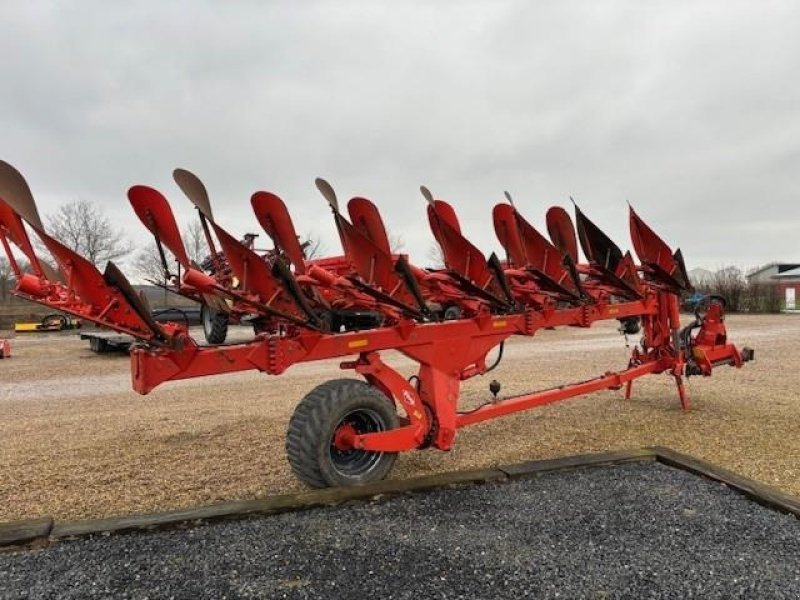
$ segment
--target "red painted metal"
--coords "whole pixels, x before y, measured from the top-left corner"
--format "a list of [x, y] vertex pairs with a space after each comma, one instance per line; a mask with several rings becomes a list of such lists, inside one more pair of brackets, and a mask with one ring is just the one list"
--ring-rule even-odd
[[511, 261], [516, 266], [527, 270], [532, 274], [543, 291], [555, 294], [566, 300], [579, 301], [581, 296], [580, 284], [575, 273], [571, 273], [565, 266], [561, 252], [543, 236], [510, 204], [497, 204], [493, 212], [495, 230], [500, 241], [506, 250]]
[[645, 268], [644, 271], [646, 275], [656, 275], [651, 278], [656, 285], [670, 284], [674, 290], [687, 289], [691, 287], [681, 253], [679, 249], [673, 254], [669, 247], [637, 214], [631, 206], [629, 219], [631, 240], [638, 257]]
[[[26, 197], [0, 204], [0, 240], [8, 255], [13, 245], [35, 263], [39, 263], [22, 224], [25, 220], [49, 249], [68, 278], [64, 284], [51, 280], [43, 270], [21, 276], [16, 294], [131, 334], [142, 341], [131, 351], [133, 388], [144, 395], [167, 381], [250, 370], [279, 375], [296, 364], [340, 357], [342, 368], [354, 371], [393, 401], [404, 415], [398, 428], [360, 435], [353, 427], [342, 426], [333, 436], [336, 448], [394, 452], [431, 446], [444, 450], [452, 447], [458, 428], [599, 390], [621, 388], [630, 399], [634, 379], [659, 372], [674, 380], [683, 409], [689, 407], [683, 378], [692, 375], [708, 376], [717, 365], [741, 366], [753, 353], [739, 350], [727, 340], [722, 302], [711, 301], [695, 323], [681, 329], [678, 294], [689, 288], [682, 259], [631, 210], [630, 227], [639, 266], [576, 207], [577, 233], [588, 262], [578, 263], [576, 232], [564, 209], [551, 209], [547, 215], [549, 242], [510, 204], [498, 204], [493, 211], [494, 228], [509, 260], [487, 259], [464, 235], [453, 207], [424, 190], [431, 230], [442, 249], [446, 268], [430, 272], [410, 264], [406, 256], [392, 254], [380, 212], [370, 200], [357, 196], [348, 203], [349, 220], [340, 213], [333, 188], [321, 179], [316, 182], [332, 209], [345, 256], [306, 261], [284, 201], [270, 192], [257, 192], [250, 200], [257, 219], [275, 243], [276, 251], [268, 257], [257, 254], [248, 240], [240, 241], [214, 220], [203, 183], [188, 171], [176, 170], [175, 179], [198, 208], [203, 226], [218, 239], [228, 278], [201, 272], [190, 264], [166, 198], [154, 189], [137, 185], [128, 192], [135, 212], [156, 238], [178, 257], [185, 270], [180, 288], [185, 294], [227, 299], [235, 311], [248, 312], [264, 324], [251, 342], [222, 346], [201, 346], [179, 325], [156, 326], [118, 269], [110, 265], [105, 274], [45, 233]], [[532, 336], [545, 327], [586, 327], [609, 318], [641, 325], [641, 342], [634, 347], [626, 369], [602, 374], [594, 379], [504, 399], [493, 399], [470, 411], [458, 407], [461, 381], [488, 373], [487, 355], [513, 335]], [[370, 310], [378, 317], [363, 331], [341, 331], [332, 325], [337, 310]], [[397, 351], [419, 364], [414, 384], [382, 360], [381, 351]], [[28, 189], [17, 177], [0, 168], [0, 191], [14, 195]]]
[[475, 288], [472, 292], [483, 292], [489, 302], [501, 306], [507, 304], [494, 274], [490, 268], [484, 255], [470, 242], [463, 236], [459, 222], [452, 206], [442, 200], [435, 200], [427, 205], [430, 228], [441, 249], [447, 269]]
[[549, 236], [553, 244], [561, 251], [562, 255], [568, 256], [572, 262], [577, 264], [579, 262], [578, 255], [577, 239], [574, 226], [570, 217], [564, 208], [559, 206], [555, 206], [548, 209], [546, 216], [546, 222]]
[[372, 202], [366, 198], [360, 197], [354, 197], [348, 203], [348, 211], [351, 221], [355, 227], [386, 255], [391, 255], [392, 252], [384, 224], [376, 206]]
[[251, 204], [256, 217], [264, 230], [274, 242], [277, 249], [285, 254], [298, 275], [305, 273], [305, 257], [296, 232], [286, 207], [282, 199], [276, 195], [269, 192], [260, 191], [252, 195]]
[[190, 261], [170, 206], [165, 197], [158, 191], [147, 186], [139, 185], [131, 187], [128, 191], [129, 201], [140, 220], [156, 238], [160, 242], [168, 248], [185, 269], [191, 268]]

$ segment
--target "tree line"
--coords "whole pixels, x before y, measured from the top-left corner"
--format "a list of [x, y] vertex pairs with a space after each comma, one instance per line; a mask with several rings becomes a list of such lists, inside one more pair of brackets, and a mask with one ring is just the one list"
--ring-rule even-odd
[[695, 284], [695, 291], [704, 294], [713, 294], [722, 296], [726, 301], [727, 310], [731, 312], [747, 312], [778, 313], [784, 308], [784, 299], [779, 289], [775, 283], [748, 279], [742, 269], [734, 266], [728, 266], [713, 272], [710, 276]]

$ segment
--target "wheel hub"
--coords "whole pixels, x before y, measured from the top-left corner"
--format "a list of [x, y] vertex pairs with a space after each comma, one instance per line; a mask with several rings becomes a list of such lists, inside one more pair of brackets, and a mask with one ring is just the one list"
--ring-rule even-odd
[[383, 424], [379, 415], [370, 409], [355, 409], [344, 416], [335, 430], [330, 442], [330, 457], [333, 465], [339, 472], [349, 474], [362, 474], [371, 470], [379, 461], [382, 453], [354, 448], [356, 435], [378, 432], [383, 430]]

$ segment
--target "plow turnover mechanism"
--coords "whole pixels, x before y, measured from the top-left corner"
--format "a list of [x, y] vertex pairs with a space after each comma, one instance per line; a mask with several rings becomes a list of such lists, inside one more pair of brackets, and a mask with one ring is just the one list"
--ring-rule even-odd
[[[692, 375], [710, 376], [715, 366], [740, 366], [754, 357], [752, 349], [738, 349], [727, 341], [723, 298], [710, 296], [699, 307], [691, 324], [680, 327], [679, 294], [691, 289], [680, 250], [675, 252], [630, 208], [630, 231], [637, 264], [575, 205], [575, 220], [560, 206], [547, 210], [547, 237], [526, 220], [509, 196], [492, 210], [493, 226], [506, 257], [486, 256], [465, 237], [453, 206], [422, 187], [430, 228], [442, 252], [444, 267], [423, 270], [392, 250], [378, 207], [365, 197], [350, 198], [344, 215], [333, 187], [320, 178], [315, 183], [331, 209], [343, 249], [342, 256], [308, 260], [283, 200], [273, 193], [258, 190], [250, 199], [257, 221], [275, 245], [267, 254], [254, 251], [251, 235], [239, 240], [216, 221], [205, 185], [189, 171], [176, 169], [173, 178], [196, 208], [212, 255], [201, 266], [190, 260], [167, 198], [155, 189], [139, 184], [129, 189], [128, 198], [137, 216], [153, 235], [168, 273], [167, 251], [181, 267], [171, 276], [171, 290], [200, 301], [213, 317], [231, 315], [254, 326], [255, 336], [245, 343], [206, 345], [194, 341], [184, 323], [156, 323], [146, 303], [112, 261], [103, 272], [46, 232], [26, 180], [10, 164], [0, 161], [0, 239], [17, 277], [16, 295], [137, 338], [130, 355], [133, 389], [144, 395], [166, 381], [251, 370], [278, 376], [296, 363], [343, 357], [341, 367], [362, 377], [329, 380], [309, 392], [299, 403], [289, 423], [286, 444], [289, 463], [297, 477], [312, 487], [362, 484], [386, 477], [400, 451], [428, 448], [451, 449], [458, 428], [602, 389], [622, 389], [630, 399], [634, 379], [650, 374], [665, 374], [674, 380], [683, 409], [690, 407], [683, 379]], [[505, 341], [512, 335], [533, 336], [540, 328], [591, 326], [595, 321], [617, 319], [621, 334], [641, 336], [625, 369], [584, 381], [508, 398], [498, 398], [499, 384], [491, 382], [491, 399], [471, 410], [459, 410], [459, 387], [463, 380], [486, 374], [498, 364]], [[396, 350], [420, 365], [417, 374], [407, 379], [380, 358], [383, 350]], [[28, 231], [37, 236], [56, 264], [50, 264], [36, 253]], [[29, 273], [20, 269], [20, 253], [30, 264]], [[498, 359], [487, 365], [489, 353], [499, 346]]]

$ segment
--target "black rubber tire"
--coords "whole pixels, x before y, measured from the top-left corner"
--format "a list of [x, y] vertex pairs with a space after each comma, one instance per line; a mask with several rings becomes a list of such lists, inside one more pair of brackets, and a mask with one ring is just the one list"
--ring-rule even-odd
[[90, 344], [90, 350], [95, 353], [100, 354], [107, 353], [111, 350], [107, 340], [102, 338], [94, 337], [89, 338]]
[[47, 328], [53, 327], [53, 329], [58, 331], [62, 330], [67, 327], [68, 322], [67, 317], [61, 314], [48, 314], [42, 319], [41, 323], [42, 327]]
[[216, 311], [205, 304], [201, 304], [201, 320], [203, 327], [205, 339], [210, 344], [223, 344], [227, 337], [229, 321], [227, 313]]
[[[362, 381], [351, 379], [338, 379], [328, 381], [316, 387], [301, 400], [290, 419], [286, 441], [287, 459], [294, 473], [301, 481], [314, 488], [361, 485], [383, 479], [390, 472], [398, 453], [352, 450], [348, 452], [340, 452], [333, 447], [332, 440], [336, 430], [343, 421], [357, 417], [364, 420], [362, 432], [388, 430], [398, 427], [399, 421], [395, 405], [384, 394]], [[355, 465], [344, 465], [351, 458]]]
[[462, 318], [463, 312], [459, 306], [453, 305], [449, 305], [443, 312], [443, 320], [456, 320]]

